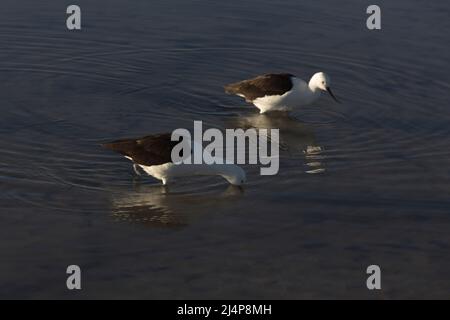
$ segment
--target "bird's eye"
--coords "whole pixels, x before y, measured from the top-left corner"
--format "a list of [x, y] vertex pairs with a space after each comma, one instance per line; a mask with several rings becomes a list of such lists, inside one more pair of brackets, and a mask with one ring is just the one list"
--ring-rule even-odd
[[325, 81], [322, 81], [322, 84], [325, 84]]

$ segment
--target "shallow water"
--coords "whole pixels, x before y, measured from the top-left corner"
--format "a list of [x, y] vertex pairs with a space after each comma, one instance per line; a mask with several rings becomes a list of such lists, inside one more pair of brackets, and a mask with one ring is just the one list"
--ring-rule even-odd
[[[57, 1], [3, 0], [0, 12], [0, 207], [0, 298], [11, 298], [448, 298], [450, 258], [450, 171], [449, 46], [447, 34], [450, 4], [415, 1], [377, 1], [382, 8], [382, 31], [372, 32], [365, 29], [366, 4], [353, 0], [338, 5], [331, 1], [202, 1], [156, 1], [78, 0], [83, 12], [83, 31], [69, 33], [65, 28], [65, 7]], [[280, 128], [283, 145], [280, 172], [275, 176], [260, 176], [258, 166], [245, 166], [249, 181], [243, 191], [228, 186], [221, 178], [185, 180], [167, 190], [150, 178], [136, 179], [128, 162], [98, 146], [101, 141], [168, 131], [181, 127], [192, 128], [194, 120], [202, 120], [209, 126], [223, 129], [237, 127]], [[238, 98], [224, 95], [222, 87], [227, 83], [271, 71], [290, 72], [306, 78], [320, 69], [332, 75], [334, 92], [344, 103], [337, 105], [329, 97], [288, 117], [260, 115]], [[73, 293], [65, 289], [66, 267], [71, 264], [80, 265], [83, 271], [83, 291]], [[366, 288], [366, 267], [373, 263], [382, 266], [382, 292], [369, 292]]]

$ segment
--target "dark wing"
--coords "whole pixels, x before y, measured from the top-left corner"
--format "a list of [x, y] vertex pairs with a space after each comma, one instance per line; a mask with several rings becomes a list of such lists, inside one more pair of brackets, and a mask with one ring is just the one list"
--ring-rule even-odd
[[232, 94], [241, 95], [245, 97], [246, 101], [251, 102], [257, 98], [262, 97], [269, 95], [281, 95], [292, 89], [292, 77], [295, 77], [291, 74], [265, 74], [252, 79], [242, 81], [225, 86], [225, 93]]
[[127, 139], [119, 140], [108, 143], [102, 144], [103, 147], [117, 152], [132, 159], [135, 163], [148, 166], [164, 164], [167, 163], [172, 162], [171, 157], [172, 148], [180, 142], [176, 141], [171, 141], [171, 133], [165, 133], [163, 134], [157, 134], [135, 139]]

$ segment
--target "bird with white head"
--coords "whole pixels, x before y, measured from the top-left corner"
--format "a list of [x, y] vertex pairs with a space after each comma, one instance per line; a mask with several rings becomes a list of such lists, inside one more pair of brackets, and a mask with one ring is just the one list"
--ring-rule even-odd
[[330, 87], [331, 83], [330, 77], [321, 71], [312, 76], [309, 83], [291, 74], [267, 74], [256, 77], [252, 79], [242, 81], [225, 86], [226, 93], [238, 95], [246, 99], [246, 101], [256, 106], [260, 111], [260, 113], [265, 113], [271, 111], [289, 111], [313, 103], [320, 97], [322, 92], [328, 92], [335, 101], [339, 102]]

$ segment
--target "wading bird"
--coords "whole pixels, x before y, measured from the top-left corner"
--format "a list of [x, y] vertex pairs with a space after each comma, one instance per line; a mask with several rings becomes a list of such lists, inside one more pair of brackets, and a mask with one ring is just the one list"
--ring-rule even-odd
[[256, 77], [255, 78], [234, 83], [225, 86], [225, 92], [229, 94], [234, 94], [243, 97], [248, 102], [256, 106], [260, 111], [260, 113], [265, 113], [271, 111], [289, 111], [312, 103], [320, 97], [322, 92], [328, 92], [335, 101], [339, 102], [330, 89], [330, 79], [328, 75], [322, 72], [318, 72], [312, 76], [309, 83], [291, 74], [267, 74]]
[[171, 155], [173, 147], [180, 142], [175, 141], [171, 141], [171, 134], [169, 133], [151, 135], [135, 139], [124, 139], [102, 144], [103, 147], [112, 150], [121, 154], [126, 158], [132, 161], [135, 172], [140, 175], [139, 168], [141, 168], [149, 175], [161, 181], [165, 185], [170, 184], [174, 178], [179, 177], [209, 175], [207, 176], [216, 175], [221, 176], [227, 180], [230, 184], [240, 186], [246, 182], [246, 175], [244, 170], [240, 167], [233, 164], [219, 164], [215, 163], [211, 164], [183, 164], [185, 163], [173, 164]]

